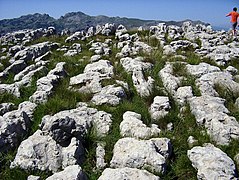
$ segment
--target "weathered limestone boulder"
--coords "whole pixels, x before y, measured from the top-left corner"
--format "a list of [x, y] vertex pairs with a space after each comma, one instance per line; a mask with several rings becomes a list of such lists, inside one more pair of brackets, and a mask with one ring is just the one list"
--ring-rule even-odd
[[84, 38], [84, 32], [82, 31], [78, 32], [76, 32], [72, 35], [66, 38], [65, 42], [67, 43], [75, 41], [80, 40], [83, 38]]
[[105, 157], [105, 143], [101, 142], [99, 142], [98, 144], [97, 142], [96, 155], [96, 168], [99, 169], [104, 169], [107, 164], [106, 164], [104, 159]]
[[173, 96], [175, 95], [177, 90], [180, 86], [181, 85], [182, 77], [177, 77], [173, 75], [173, 67], [172, 63], [166, 63], [166, 64], [163, 69], [160, 70], [159, 75], [161, 78], [164, 86]]
[[88, 132], [90, 128], [94, 127], [96, 132], [98, 136], [104, 136], [109, 132], [112, 121], [111, 119], [111, 115], [103, 111], [97, 111], [97, 109], [92, 108], [88, 108], [86, 104], [81, 104], [78, 108], [59, 112], [52, 116], [48, 115], [43, 117], [42, 122], [40, 126], [42, 131], [47, 134], [48, 134], [57, 142], [64, 145], [69, 143], [72, 137], [76, 137], [76, 139], [81, 140], [83, 140], [85, 136]]
[[195, 43], [193, 43], [187, 40], [176, 40], [178, 41], [173, 41], [169, 44], [171, 45], [167, 45], [163, 47], [164, 51], [163, 53], [167, 55], [172, 54], [177, 54], [175, 53], [179, 50], [184, 50], [189, 48], [193, 48], [194, 49], [198, 48], [198, 45]]
[[94, 63], [88, 64], [87, 65], [84, 70], [84, 73], [91, 72], [97, 72], [101, 73], [101, 77], [103, 76], [108, 77], [112, 77], [114, 74], [114, 70], [113, 72], [114, 67], [112, 65], [110, 61], [106, 60], [100, 60]]
[[111, 54], [111, 50], [108, 45], [108, 44], [100, 42], [96, 42], [91, 44], [91, 48], [88, 50], [92, 51], [97, 55], [107, 55]]
[[8, 51], [8, 55], [11, 57], [12, 57], [19, 51], [24, 49], [24, 46], [20, 45], [17, 45], [10, 47]]
[[0, 116], [1, 116], [6, 113], [12, 110], [14, 106], [14, 104], [12, 103], [1, 103], [0, 106]]
[[0, 152], [4, 152], [15, 146], [19, 143], [20, 138], [24, 136], [27, 132], [29, 129], [30, 123], [33, 119], [33, 114], [36, 107], [36, 104], [32, 103], [28, 101], [26, 101], [18, 105], [20, 106], [18, 108], [18, 109], [6, 113], [2, 116], [0, 116]]
[[140, 170], [135, 168], [131, 168], [126, 167], [122, 168], [118, 168], [114, 169], [108, 168], [105, 169], [102, 174], [99, 178], [98, 180], [113, 180], [111, 179], [118, 180], [126, 179], [129, 180], [159, 180], [160, 178], [152, 174], [145, 170]]
[[101, 59], [101, 55], [93, 55], [90, 60], [91, 64], [93, 62], [95, 62]]
[[87, 177], [80, 166], [76, 165], [72, 165], [74, 166], [69, 166], [67, 167], [62, 171], [56, 173], [46, 179], [47, 180], [85, 180], [89, 179]]
[[61, 167], [61, 151], [62, 147], [55, 142], [50, 136], [44, 136], [40, 130], [37, 130], [34, 134], [27, 139], [23, 141], [22, 142], [18, 149], [16, 156], [10, 167], [13, 168], [18, 167], [22, 169], [31, 170], [39, 170], [43, 171], [48, 170], [54, 172], [58, 171]]
[[239, 139], [239, 124], [236, 119], [236, 118], [233, 117], [228, 115], [229, 111], [228, 110], [224, 105], [225, 101], [224, 99], [218, 97], [208, 96], [202, 96], [198, 97], [193, 97], [189, 99], [189, 103], [192, 114], [196, 117], [197, 124], [205, 126], [207, 130], [207, 132], [211, 137], [217, 144], [226, 145], [233, 139]]
[[41, 130], [37, 130], [34, 134], [27, 139], [22, 142], [19, 147], [16, 156], [14, 160], [11, 164], [11, 168], [19, 167], [19, 168], [27, 170], [36, 170], [58, 172], [61, 168], [65, 169], [69, 166], [82, 163], [84, 159], [84, 149], [81, 143], [74, 138], [73, 137], [69, 146], [65, 147], [60, 146], [55, 140], [53, 140], [51, 136], [47, 135], [43, 132]]
[[121, 86], [118, 86], [118, 87], [114, 85], [110, 85], [103, 87], [101, 91], [100, 92], [95, 94], [91, 100], [92, 103], [96, 105], [101, 105], [106, 104], [114, 106], [118, 105], [122, 99], [126, 97], [126, 94], [124, 90]]
[[26, 68], [27, 66], [27, 65], [24, 60], [18, 60], [16, 61], [15, 61], [1, 73], [1, 77], [5, 77], [6, 76], [10, 73], [16, 74], [20, 72]]
[[43, 72], [47, 70], [45, 66], [48, 62], [44, 61], [40, 61], [35, 64], [33, 64], [27, 67], [23, 70], [14, 76], [14, 81], [19, 81], [23, 79], [28, 79], [25, 81], [30, 81], [32, 77], [36, 72], [40, 72], [43, 71]]
[[151, 113], [151, 117], [153, 120], [157, 120], [164, 117], [168, 114], [170, 109], [171, 109], [169, 98], [165, 96], [156, 96], [155, 98], [154, 96], [154, 100], [149, 109], [150, 115]]
[[121, 41], [118, 44], [118, 48], [122, 48], [120, 53], [117, 53], [116, 57], [126, 57], [136, 55], [140, 53], [141, 52], [148, 54], [150, 54], [152, 52], [153, 48], [147, 44], [141, 41], [137, 40], [134, 41], [134, 39], [137, 39], [137, 37], [131, 36], [129, 34], [125, 34], [123, 35], [118, 35], [118, 39]]
[[71, 140], [70, 144], [66, 147], [63, 147], [61, 153], [62, 153], [61, 158], [62, 156], [62, 168], [64, 169], [68, 167], [69, 166], [78, 164], [82, 164], [85, 159], [85, 150], [81, 142], [74, 137]]
[[134, 58], [127, 57], [126, 58], [122, 58], [120, 61], [120, 62], [124, 68], [126, 72], [131, 73], [135, 70], [146, 71], [152, 69], [153, 65], [152, 64], [147, 62], [142, 62], [145, 60], [141, 57], [139, 57], [132, 59]]
[[102, 89], [101, 80], [106, 79], [110, 79], [114, 74], [113, 68], [114, 68], [110, 62], [111, 61], [105, 60], [99, 60], [99, 61], [89, 64], [85, 67], [83, 74], [80, 74], [76, 76], [70, 78], [70, 88], [73, 89], [77, 90], [81, 92], [96, 93], [100, 92]]
[[232, 75], [236, 75], [238, 72], [238, 71], [235, 67], [231, 66], [229, 66], [224, 70], [226, 71], [232, 74]]
[[42, 42], [44, 43], [40, 43], [29, 46], [24, 49], [17, 52], [14, 57], [15, 60], [24, 60], [25, 62], [30, 61], [39, 57], [43, 55], [52, 49], [54, 49], [58, 48], [58, 44], [56, 43], [46, 42]]
[[54, 89], [59, 82], [59, 80], [65, 76], [66, 76], [66, 73], [64, 69], [65, 62], [61, 62], [57, 64], [55, 68], [50, 71], [47, 75], [47, 76], [41, 78], [37, 80], [37, 89], [35, 93], [29, 98], [30, 101], [35, 103], [40, 104], [47, 102], [48, 98], [53, 92]]
[[196, 80], [196, 84], [199, 88], [201, 92], [202, 95], [218, 96], [218, 94], [214, 88], [215, 85], [219, 85], [222, 88], [228, 91], [229, 91], [236, 96], [239, 94], [239, 83], [235, 82], [233, 77], [230, 73], [226, 72], [214, 72], [212, 73], [208, 73], [202, 76], [198, 79]]
[[219, 72], [221, 71], [219, 67], [213, 66], [207, 63], [201, 62], [203, 63], [197, 64], [199, 65], [195, 65], [187, 64], [186, 66], [187, 72], [191, 75], [195, 76], [195, 77], [199, 78], [203, 75], [208, 73]]
[[82, 51], [81, 44], [77, 43], [74, 43], [68, 50], [64, 55], [65, 56], [74, 56], [78, 54]]
[[102, 29], [101, 34], [107, 36], [114, 35], [116, 31], [116, 25], [114, 24], [106, 23], [103, 27], [102, 25]]
[[182, 87], [179, 87], [176, 92], [175, 98], [177, 102], [177, 103], [181, 106], [187, 105], [186, 104], [188, 100], [188, 99], [193, 97], [192, 87], [190, 86], [186, 86]]
[[211, 59], [215, 61], [218, 65], [222, 65], [223, 66], [227, 64], [228, 64], [229, 61], [234, 58], [238, 58], [239, 54], [239, 50], [238, 45], [237, 45], [233, 42], [226, 45], [220, 38], [219, 41], [221, 43], [216, 43], [214, 42], [210, 44], [207, 46], [204, 45], [201, 49], [196, 50], [195, 52], [201, 55]]
[[187, 154], [191, 162], [193, 167], [198, 170], [197, 174], [197, 178], [200, 179], [204, 180], [217, 179], [221, 179], [226, 180], [231, 179], [235, 180], [238, 179], [236, 173], [236, 168], [234, 163], [232, 159], [225, 154], [225, 153], [211, 144], [207, 144], [203, 147], [199, 146], [195, 147], [190, 150], [188, 150]]
[[146, 97], [150, 95], [152, 93], [153, 89], [154, 82], [155, 80], [150, 76], [147, 77], [147, 81], [146, 78], [142, 70], [134, 70], [132, 76], [133, 84], [136, 89], [136, 90], [141, 97]]
[[126, 111], [123, 116], [123, 120], [120, 124], [120, 133], [122, 137], [132, 137], [138, 139], [148, 139], [150, 138], [159, 136], [161, 130], [159, 129], [157, 125], [153, 124], [152, 123], [151, 127], [147, 127], [142, 121], [141, 119], [141, 115], [137, 113], [129, 111]]
[[40, 176], [37, 176], [32, 175], [28, 176], [27, 180], [41, 180]]
[[112, 168], [121, 168], [125, 167], [134, 168], [145, 169], [149, 169], [152, 171], [159, 173], [163, 173], [165, 172], [166, 164], [166, 160], [171, 154], [171, 144], [169, 139], [165, 138], [156, 138], [148, 140], [137, 140], [133, 138], [125, 138], [118, 140], [114, 147], [112, 161], [111, 159], [110, 166]]

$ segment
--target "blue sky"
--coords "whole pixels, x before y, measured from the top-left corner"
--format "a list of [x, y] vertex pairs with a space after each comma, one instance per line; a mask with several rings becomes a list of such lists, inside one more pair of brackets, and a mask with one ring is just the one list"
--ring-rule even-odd
[[103, 0], [0, 0], [0, 19], [7, 19], [12, 18], [19, 17], [23, 15], [35, 13], [46, 13], [55, 18], [58, 18], [68, 12], [74, 12], [81, 11], [87, 14], [95, 16], [100, 15], [115, 16], [137, 18], [143, 19], [158, 20], [174, 20], [176, 21], [188, 19], [197, 20], [201, 20], [209, 23], [214, 26], [230, 27], [229, 19], [224, 16], [235, 7], [239, 7], [239, 0], [121, 0], [117, 1]]

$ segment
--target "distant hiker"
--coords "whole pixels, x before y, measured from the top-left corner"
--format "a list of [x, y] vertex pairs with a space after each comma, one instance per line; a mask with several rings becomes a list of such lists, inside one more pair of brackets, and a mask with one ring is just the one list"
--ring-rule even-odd
[[237, 13], [237, 8], [235, 7], [234, 6], [233, 11], [226, 15], [226, 17], [231, 16], [232, 30], [233, 37], [234, 36], [236, 36], [236, 29], [238, 22], [239, 17], [239, 13]]

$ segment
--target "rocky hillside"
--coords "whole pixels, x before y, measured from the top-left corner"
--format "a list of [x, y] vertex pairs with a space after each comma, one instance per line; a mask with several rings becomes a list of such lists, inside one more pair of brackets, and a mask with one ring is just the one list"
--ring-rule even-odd
[[[129, 18], [114, 17], [100, 16], [90, 16], [85, 14], [81, 12], [72, 12], [66, 14], [58, 19], [55, 19], [46, 14], [41, 14], [37, 13], [35, 14], [22, 16], [18, 18], [0, 20], [0, 35], [19, 30], [26, 29], [30, 29], [47, 28], [51, 26], [55, 27], [57, 31], [62, 31], [63, 29], [67, 29], [73, 32], [86, 29], [88, 27], [99, 25], [103, 25], [107, 23], [114, 23], [117, 25], [123, 24], [126, 28], [131, 29], [142, 26], [146, 28], [164, 21], [148, 20], [144, 20]], [[169, 25], [177, 25], [181, 26], [184, 21], [180, 22], [170, 21], [165, 23]], [[192, 21], [193, 24], [201, 23], [203, 22], [197, 21]]]
[[97, 179], [101, 180], [124, 179], [152, 180], [167, 179], [237, 179], [239, 162], [239, 42], [232, 39], [228, 33], [223, 31], [213, 31], [211, 27], [199, 24], [193, 25], [189, 22], [184, 22], [182, 26], [168, 25], [162, 23], [152, 27], [148, 30], [139, 29], [134, 31], [127, 30], [125, 26], [112, 24], [99, 25], [87, 28], [87, 31], [78, 31], [72, 34], [64, 30], [61, 34], [56, 34], [56, 29], [52, 27], [44, 29], [24, 30], [6, 34], [0, 38], [0, 146], [0, 179], [8, 180], [29, 179], [65, 180], [74, 179]]

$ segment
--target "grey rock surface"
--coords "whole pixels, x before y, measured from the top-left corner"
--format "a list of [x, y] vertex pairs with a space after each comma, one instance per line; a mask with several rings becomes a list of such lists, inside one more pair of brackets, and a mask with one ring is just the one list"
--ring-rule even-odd
[[118, 141], [114, 147], [112, 161], [111, 159], [110, 166], [112, 168], [121, 168], [125, 167], [134, 168], [145, 169], [149, 169], [158, 173], [163, 173], [165, 172], [166, 164], [166, 160], [171, 154], [171, 144], [169, 139], [165, 138], [158, 138], [147, 140], [137, 140], [133, 138], [124, 138], [119, 140]]
[[122, 137], [132, 137], [138, 139], [150, 139], [151, 137], [155, 137], [159, 136], [161, 130], [159, 129], [157, 125], [153, 124], [152, 123], [151, 127], [147, 127], [142, 121], [141, 119], [141, 115], [137, 113], [130, 111], [128, 111], [123, 114], [123, 120], [120, 124], [120, 133]]
[[62, 171], [55, 173], [51, 176], [46, 179], [47, 180], [85, 180], [89, 179], [87, 177], [80, 166], [76, 165], [71, 165], [73, 166], [69, 166]]
[[108, 168], [105, 169], [102, 174], [99, 178], [98, 180], [113, 180], [111, 179], [118, 180], [126, 179], [129, 180], [157, 180], [161, 179], [159, 177], [152, 174], [145, 170], [139, 170], [139, 169], [124, 167], [126, 168], [118, 168], [114, 169]]
[[218, 179], [226, 180], [229, 179], [237, 180], [237, 176], [235, 172], [236, 169], [233, 160], [229, 157], [222, 151], [211, 144], [208, 144], [203, 147], [198, 146], [193, 148], [190, 150], [188, 150], [188, 156], [191, 162], [192, 162], [192, 166], [196, 169], [197, 169], [197, 178], [203, 180]]

